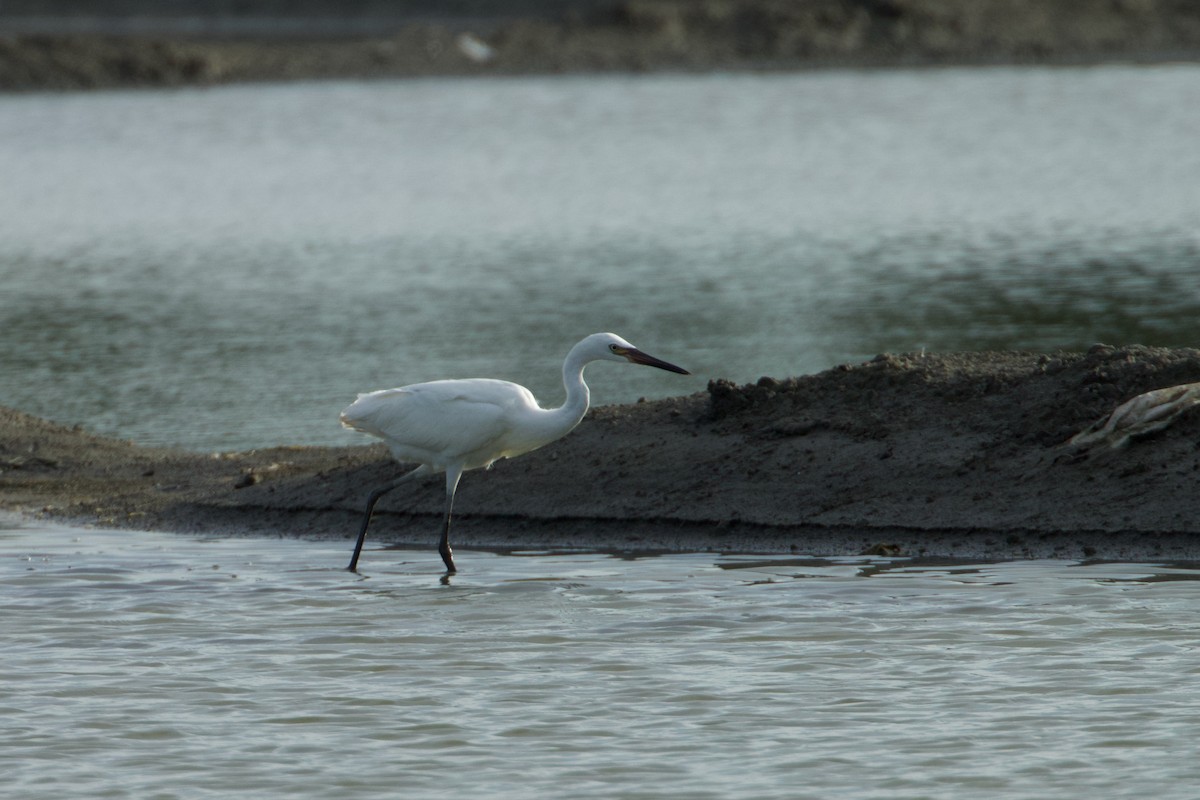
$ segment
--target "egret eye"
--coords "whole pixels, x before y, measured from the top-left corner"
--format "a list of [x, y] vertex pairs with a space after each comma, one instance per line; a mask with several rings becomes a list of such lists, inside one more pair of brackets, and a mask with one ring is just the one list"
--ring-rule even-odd
[[610, 344], [608, 349], [614, 353], [620, 353], [621, 349], [617, 344]]

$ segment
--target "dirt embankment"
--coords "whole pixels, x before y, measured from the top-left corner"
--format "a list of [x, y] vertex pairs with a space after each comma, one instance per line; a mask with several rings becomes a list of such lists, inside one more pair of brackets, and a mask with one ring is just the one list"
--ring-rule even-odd
[[546, 12], [500, 16], [394, 17], [381, 21], [379, 36], [306, 36], [62, 35], [0, 34], [0, 90], [178, 85], [309, 78], [664, 70], [779, 69], [838, 66], [863, 67], [945, 64], [1072, 63], [1112, 60], [1200, 59], [1200, 5], [1189, 0], [808, 0], [627, 0], [613, 3], [550, 4]]
[[[814, 375], [742, 386], [714, 380], [707, 393], [635, 405], [595, 408], [575, 433], [541, 450], [464, 477], [459, 493], [454, 541], [459, 545], [756, 551], [845, 554], [873, 551], [932, 556], [1200, 559], [1200, 516], [1194, 504], [1200, 484], [1200, 409], [1192, 409], [1164, 430], [1119, 449], [1075, 450], [1064, 442], [1127, 399], [1153, 389], [1200, 381], [1200, 350], [1098, 346], [1085, 354], [983, 353], [936, 355], [888, 355]], [[5, 410], [0, 415], [0, 508], [119, 527], [346, 537], [349, 548], [366, 492], [400, 472], [381, 446], [350, 448], [282, 448], [217, 456], [138, 447]], [[428, 483], [403, 486], [381, 501], [371, 535], [374, 540], [429, 544], [432, 559], [442, 507], [440, 477]]]

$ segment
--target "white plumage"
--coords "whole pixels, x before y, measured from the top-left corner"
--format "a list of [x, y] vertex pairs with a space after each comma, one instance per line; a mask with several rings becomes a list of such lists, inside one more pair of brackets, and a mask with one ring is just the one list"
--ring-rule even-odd
[[516, 384], [486, 379], [435, 381], [360, 395], [356, 402], [342, 412], [341, 419], [344, 426], [379, 437], [387, 443], [395, 459], [400, 462], [425, 464], [434, 472], [443, 471], [460, 460], [466, 470], [488, 466], [499, 458], [518, 455], [533, 448], [522, 445], [519, 427], [512, 424], [521, 414], [537, 408], [536, 400], [528, 390]]
[[530, 391], [515, 383], [491, 379], [441, 380], [363, 394], [340, 414], [342, 425], [383, 439], [398, 462], [419, 464], [417, 468], [369, 495], [362, 525], [349, 569], [355, 570], [375, 503], [381, 496], [411, 477], [446, 472], [446, 510], [439, 550], [450, 574], [456, 571], [447, 538], [454, 496], [461, 473], [534, 450], [567, 434], [582, 420], [591, 398], [582, 374], [587, 364], [599, 360], [627, 361], [688, 375], [684, 369], [648, 355], [613, 333], [597, 333], [583, 339], [569, 351], [562, 369], [567, 398], [562, 407], [542, 409]]

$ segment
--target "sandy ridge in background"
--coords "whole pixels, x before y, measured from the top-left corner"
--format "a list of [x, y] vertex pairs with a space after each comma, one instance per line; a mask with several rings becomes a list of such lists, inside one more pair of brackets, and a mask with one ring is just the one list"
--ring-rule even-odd
[[[156, 27], [170, 31], [163, 20], [131, 18], [120, 24], [143, 33], [124, 35], [23, 34], [17, 20], [0, 17], [0, 91], [177, 85], [302, 79], [668, 70], [763, 69], [1029, 63], [1067, 64], [1117, 60], [1154, 61], [1200, 59], [1200, 5], [1190, 0], [688, 0], [628, 0], [624, 2], [529, 3], [504, 16], [473, 16], [469, 4], [455, 14], [380, 17], [378, 35], [323, 35], [318, 21], [309, 35], [185, 35], [178, 32], [155, 33]], [[329, 24], [355, 22], [344, 9], [328, 11]], [[303, 11], [320, 14], [322, 3], [306, 3]], [[373, 27], [373, 18], [358, 19], [358, 29]]]
[[[891, 355], [802, 377], [741, 386], [714, 380], [705, 394], [593, 409], [575, 433], [541, 450], [465, 476], [457, 497], [455, 542], [460, 546], [749, 551], [848, 554], [875, 551], [927, 556], [1200, 559], [1200, 412], [1189, 412], [1166, 430], [1120, 449], [1081, 453], [1062, 445], [1071, 435], [1143, 391], [1200, 380], [1200, 350], [1098, 346], [1086, 353], [990, 353]], [[366, 492], [399, 473], [382, 446], [319, 448], [291, 447], [216, 455], [137, 446], [0, 409], [0, 508], [27, 514], [127, 528], [344, 537], [349, 548]], [[398, 489], [379, 504], [372, 540], [429, 545], [433, 560], [443, 495], [440, 477]]]

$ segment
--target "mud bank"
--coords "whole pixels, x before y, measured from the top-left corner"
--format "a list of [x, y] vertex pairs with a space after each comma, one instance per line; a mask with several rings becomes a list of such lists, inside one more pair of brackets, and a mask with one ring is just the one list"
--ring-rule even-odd
[[[33, 33], [21, 19], [0, 17], [0, 90], [62, 89], [180, 85], [323, 78], [353, 78], [667, 70], [784, 69], [979, 64], [1067, 64], [1117, 60], [1134, 61], [1193, 60], [1200, 58], [1200, 6], [1188, 0], [816, 0], [798, 4], [785, 0], [628, 0], [624, 2], [526, 3], [505, 12], [503, 6], [405, 14], [394, 9], [383, 16], [358, 18], [341, 6], [308, 2], [271, 22], [234, 16], [198, 19], [198, 33], [182, 34], [177, 20], [161, 16], [102, 19], [101, 30], [131, 30], [139, 33], [63, 34], [79, 24], [77, 17], [44, 17], [47, 32]], [[369, 35], [345, 31], [378, 30]], [[304, 35], [280, 35], [291, 29]]]
[[[1200, 560], [1200, 516], [1194, 505], [1200, 483], [1200, 410], [1187, 413], [1166, 429], [1121, 448], [1080, 451], [1063, 443], [1131, 397], [1153, 389], [1200, 381], [1200, 350], [1098, 346], [1086, 353], [991, 353], [892, 355], [803, 377], [738, 386], [715, 380], [704, 394], [593, 410], [573, 434], [541, 450], [465, 477], [458, 493], [454, 542], [461, 547], [577, 547], [626, 550], [720, 550], [831, 555], [870, 552], [974, 558], [1042, 557]], [[350, 547], [365, 494], [400, 471], [380, 445], [348, 448], [287, 447], [219, 455], [138, 447], [8, 410], [0, 410], [0, 509], [115, 527], [345, 538]], [[371, 541], [428, 545], [432, 565], [442, 501], [441, 479], [399, 488], [379, 503]]]

